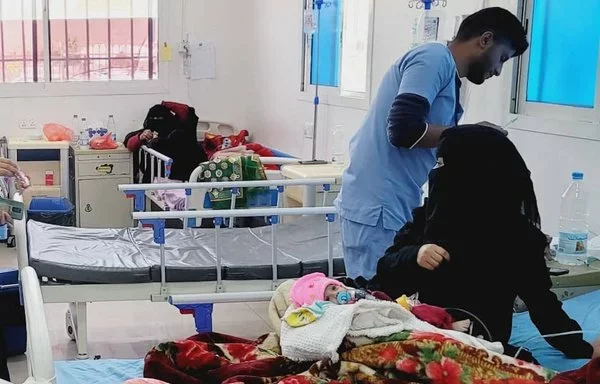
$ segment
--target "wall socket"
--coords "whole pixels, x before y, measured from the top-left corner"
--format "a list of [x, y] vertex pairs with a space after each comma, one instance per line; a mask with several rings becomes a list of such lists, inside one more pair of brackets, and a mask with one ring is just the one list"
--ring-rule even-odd
[[38, 127], [36, 122], [35, 119], [31, 118], [27, 118], [19, 121], [19, 128], [22, 129], [37, 129]]
[[307, 139], [313, 139], [314, 129], [314, 124], [308, 122], [304, 124], [304, 138]]

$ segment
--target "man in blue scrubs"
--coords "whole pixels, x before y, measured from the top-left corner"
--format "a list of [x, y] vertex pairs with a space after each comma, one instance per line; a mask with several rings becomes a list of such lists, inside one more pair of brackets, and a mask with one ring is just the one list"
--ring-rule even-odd
[[[374, 276], [378, 260], [392, 244], [394, 235], [411, 217], [411, 211], [421, 203], [422, 189], [430, 171], [436, 165], [435, 148], [443, 131], [457, 126], [463, 112], [459, 103], [460, 79], [465, 78], [478, 85], [493, 76], [499, 76], [504, 63], [511, 58], [521, 55], [528, 47], [525, 30], [518, 19], [507, 10], [497, 7], [484, 9], [471, 15], [463, 21], [455, 39], [447, 45], [436, 43], [424, 44], [412, 50], [396, 61], [384, 76], [377, 95], [362, 126], [350, 142], [350, 164], [343, 176], [341, 193], [335, 203], [341, 217], [341, 231], [347, 277], [370, 279]], [[422, 261], [428, 265], [436, 266], [448, 255], [430, 254]]]

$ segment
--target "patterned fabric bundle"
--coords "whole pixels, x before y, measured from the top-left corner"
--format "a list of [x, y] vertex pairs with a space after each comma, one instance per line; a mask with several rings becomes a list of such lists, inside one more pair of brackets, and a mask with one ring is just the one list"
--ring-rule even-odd
[[[202, 169], [199, 177], [199, 181], [208, 182], [214, 182], [266, 180], [266, 173], [258, 155], [248, 155], [246, 156], [234, 156], [222, 158], [216, 158], [201, 164]], [[261, 187], [253, 187], [249, 188], [241, 188], [236, 198], [236, 208], [247, 208], [251, 206], [270, 206], [270, 201], [269, 188]], [[232, 193], [230, 189], [216, 188], [209, 191], [210, 198], [213, 209], [230, 209]]]

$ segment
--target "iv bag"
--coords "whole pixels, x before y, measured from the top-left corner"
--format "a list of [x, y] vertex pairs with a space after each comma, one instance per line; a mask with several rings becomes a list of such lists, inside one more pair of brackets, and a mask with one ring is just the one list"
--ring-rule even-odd
[[318, 25], [317, 24], [317, 19], [314, 10], [311, 8], [309, 8], [304, 10], [304, 33], [308, 35], [310, 35], [314, 34], [317, 29]]
[[444, 41], [446, 37], [443, 32], [443, 12], [438, 10], [428, 10], [421, 13], [419, 17], [415, 18], [411, 32], [413, 39], [412, 48], [422, 44], [439, 41], [440, 42]]

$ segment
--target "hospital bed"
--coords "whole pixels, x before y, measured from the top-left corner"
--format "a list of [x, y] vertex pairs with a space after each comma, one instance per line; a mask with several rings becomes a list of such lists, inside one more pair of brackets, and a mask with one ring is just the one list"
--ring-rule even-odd
[[[168, 190], [164, 188], [162, 189], [152, 190], [146, 191], [146, 207], [150, 210], [152, 206], [165, 211], [177, 210], [202, 209], [205, 205], [204, 197], [206, 192], [201, 190], [193, 191], [194, 197], [185, 194], [182, 188]], [[173, 162], [171, 158], [155, 150], [144, 145], [140, 149], [139, 164], [150, 164], [151, 184], [166, 183], [170, 183], [174, 184], [178, 182], [169, 179]], [[294, 158], [286, 157], [260, 157], [260, 160], [263, 165], [275, 165], [296, 164], [300, 161]], [[173, 204], [169, 204], [164, 197], [168, 193], [178, 196], [185, 201], [181, 205], [184, 209], [177, 209]], [[265, 170], [267, 180], [279, 180], [283, 178], [279, 170]], [[200, 166], [190, 174], [189, 182], [195, 182], [199, 181], [200, 171]]]
[[[87, 303], [101, 301], [125, 301], [148, 300], [179, 305], [268, 300], [281, 281], [313, 272], [321, 271], [331, 276], [344, 274], [339, 229], [334, 207], [284, 208], [266, 208], [156, 212], [144, 212], [143, 205], [146, 192], [160, 188], [183, 188], [187, 191], [217, 188], [276, 187], [280, 202], [286, 186], [303, 185], [322, 186], [326, 193], [336, 179], [276, 180], [235, 182], [128, 185], [119, 186], [120, 190], [134, 200], [133, 218], [141, 225], [135, 228], [109, 229], [89, 229], [57, 226], [31, 221], [19, 221], [15, 223], [19, 268], [33, 267], [42, 280], [41, 292], [45, 303], [70, 303], [71, 321], [80, 359], [87, 359]], [[166, 219], [180, 218], [186, 222], [193, 219], [214, 218], [217, 224], [221, 224], [226, 218], [268, 216], [272, 225], [258, 228], [222, 228], [218, 225], [213, 229], [167, 229], [164, 225]], [[284, 216], [298, 216], [297, 220], [284, 224], [279, 221]]]
[[[85, 370], [91, 368], [78, 362], [63, 362], [55, 369], [42, 297], [42, 292], [37, 274], [33, 268], [27, 267], [21, 271], [21, 282], [26, 314], [28, 339], [27, 362], [29, 373], [29, 378], [26, 384], [45, 384], [56, 383], [55, 374], [60, 378], [60, 367], [63, 371], [68, 364], [77, 374], [78, 382], [89, 382], [97, 378], [100, 370], [105, 369], [110, 377], [121, 377], [132, 370], [130, 366], [143, 367], [143, 362], [142, 358], [137, 362], [124, 360], [122, 364], [113, 364], [117, 361], [106, 361], [100, 366], [86, 374]], [[567, 359], [547, 344], [543, 339], [539, 338], [539, 333], [532, 323], [527, 312], [514, 315], [511, 344], [526, 347], [530, 350], [543, 366], [562, 372], [580, 368], [588, 361]], [[598, 337], [600, 310], [600, 291], [594, 291], [565, 301], [564, 308], [570, 316], [576, 320], [585, 331], [585, 338], [590, 341]], [[0, 380], [0, 384], [11, 384], [4, 382]], [[132, 371], [141, 371], [141, 367]], [[123, 369], [122, 374], [118, 369]], [[129, 376], [133, 378], [138, 376]]]

